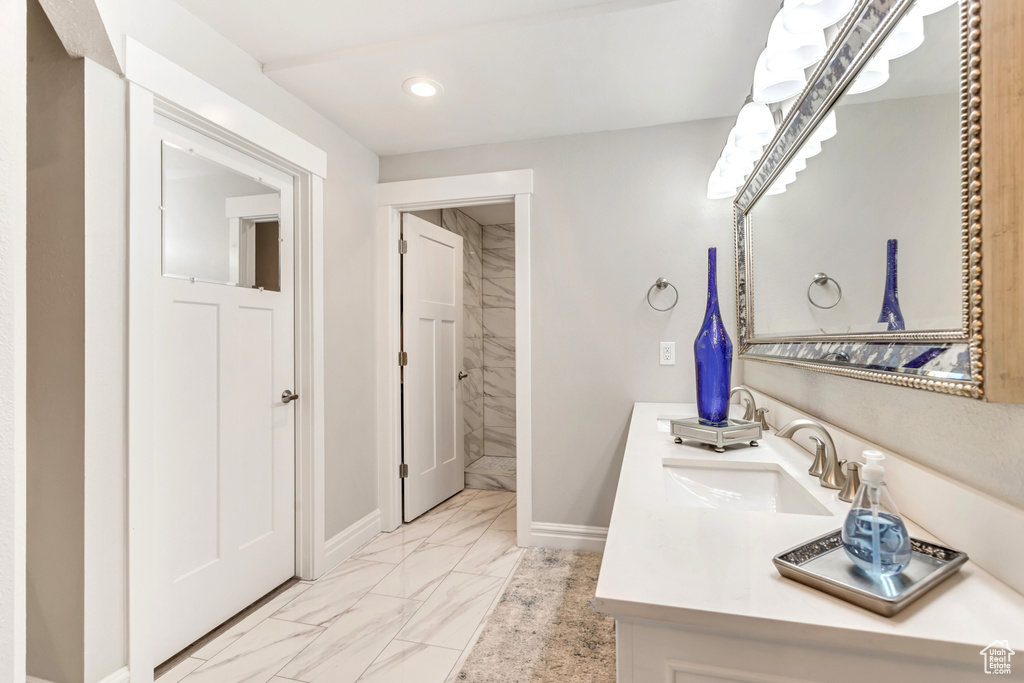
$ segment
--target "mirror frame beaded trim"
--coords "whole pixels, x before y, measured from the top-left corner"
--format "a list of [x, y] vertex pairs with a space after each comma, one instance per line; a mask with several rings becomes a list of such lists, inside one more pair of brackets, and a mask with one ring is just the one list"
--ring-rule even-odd
[[[912, 5], [913, 0], [859, 0], [823, 58], [734, 201], [739, 358], [972, 398], [984, 398], [983, 379], [981, 245], [981, 0], [960, 0], [960, 72], [962, 211], [962, 321], [959, 330], [769, 337], [757, 338], [754, 325], [751, 209], [850, 85], [878, 47]], [[906, 366], [915, 359], [925, 359], [914, 368]]]

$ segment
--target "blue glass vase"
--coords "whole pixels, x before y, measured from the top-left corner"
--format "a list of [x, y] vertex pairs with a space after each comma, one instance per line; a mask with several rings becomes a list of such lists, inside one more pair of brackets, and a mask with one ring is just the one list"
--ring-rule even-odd
[[719, 307], [717, 281], [716, 248], [708, 248], [708, 294], [706, 311], [703, 323], [694, 344], [698, 414], [701, 423], [711, 425], [723, 425], [727, 423], [731, 383], [732, 343], [726, 331]]
[[905, 329], [905, 322], [899, 304], [897, 286], [897, 239], [889, 239], [887, 245], [887, 267], [885, 287], [881, 312], [878, 321], [887, 323], [889, 331], [900, 331]]

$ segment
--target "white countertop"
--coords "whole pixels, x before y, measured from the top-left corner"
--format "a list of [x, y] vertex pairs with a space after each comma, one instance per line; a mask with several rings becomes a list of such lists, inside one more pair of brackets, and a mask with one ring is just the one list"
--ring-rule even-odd
[[[635, 403], [632, 416], [594, 606], [614, 617], [662, 621], [697, 629], [727, 630], [770, 639], [794, 639], [968, 661], [979, 658], [978, 650], [996, 640], [1008, 640], [1019, 652], [1024, 645], [1024, 597], [969, 561], [959, 573], [892, 618], [885, 618], [780, 576], [772, 562], [773, 555], [840, 527], [850, 505], [838, 500], [838, 492], [821, 487], [807, 472], [812, 456], [790, 440], [766, 434], [758, 447], [729, 448], [723, 455], [688, 441], [677, 445], [667, 430], [659, 432], [658, 419], [696, 416], [695, 404]], [[672, 506], [667, 501], [662, 471], [664, 458], [778, 463], [835, 515], [822, 516], [702, 509]], [[911, 535], [925, 540], [940, 541], [906, 518]], [[900, 490], [892, 493], [899, 506]]]

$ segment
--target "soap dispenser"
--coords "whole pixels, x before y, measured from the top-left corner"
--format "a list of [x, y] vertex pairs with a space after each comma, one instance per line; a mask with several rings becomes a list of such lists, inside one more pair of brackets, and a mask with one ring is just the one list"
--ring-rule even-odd
[[880, 451], [866, 450], [863, 454], [865, 464], [860, 468], [861, 484], [854, 498], [842, 530], [842, 542], [847, 555], [859, 568], [876, 577], [892, 576], [907, 568], [911, 558], [911, 547], [909, 534], [884, 481], [885, 470], [881, 463], [885, 457]]

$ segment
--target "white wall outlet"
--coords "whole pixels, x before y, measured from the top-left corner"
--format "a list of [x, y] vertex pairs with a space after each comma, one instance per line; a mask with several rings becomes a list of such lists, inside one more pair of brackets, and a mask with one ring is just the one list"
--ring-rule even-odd
[[675, 365], [675, 342], [660, 342], [660, 365]]

